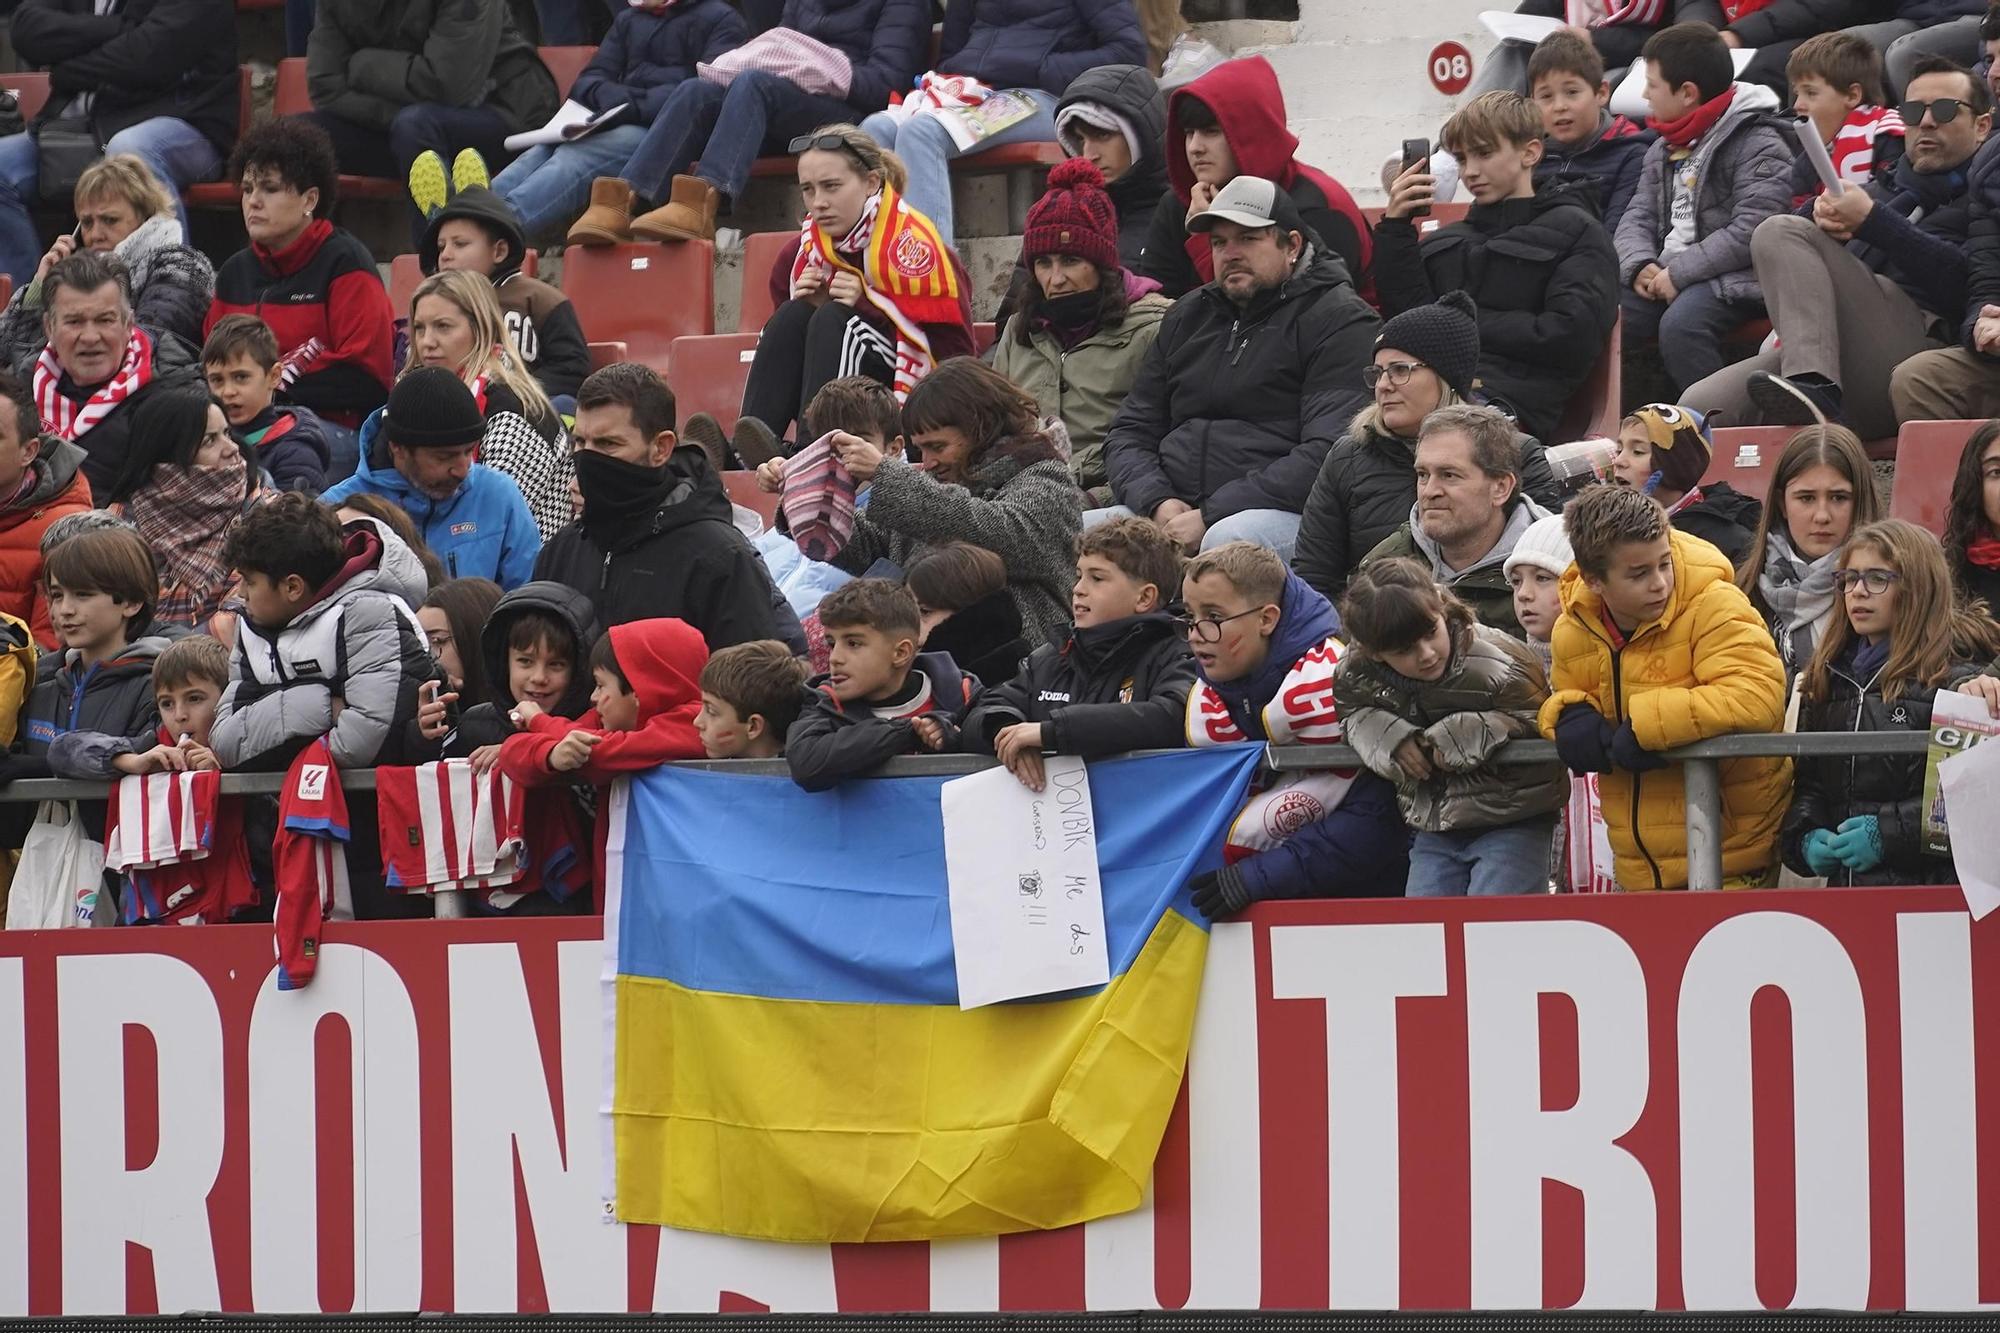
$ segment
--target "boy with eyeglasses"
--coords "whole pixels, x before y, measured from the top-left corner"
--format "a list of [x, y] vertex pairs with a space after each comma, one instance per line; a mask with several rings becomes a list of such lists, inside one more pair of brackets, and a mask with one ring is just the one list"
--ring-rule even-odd
[[[1266, 741], [1275, 746], [1340, 744], [1345, 734], [1334, 704], [1334, 674], [1343, 652], [1335, 609], [1266, 547], [1234, 541], [1200, 553], [1185, 567], [1182, 584], [1183, 616], [1200, 675], [1187, 699], [1187, 742], [1194, 747]], [[1407, 877], [1409, 838], [1389, 782], [1366, 770], [1319, 769], [1272, 774], [1253, 793], [1226, 836], [1224, 868], [1197, 876], [1190, 884], [1194, 906], [1212, 918], [1236, 914], [1255, 901], [1281, 898], [1399, 896]]]

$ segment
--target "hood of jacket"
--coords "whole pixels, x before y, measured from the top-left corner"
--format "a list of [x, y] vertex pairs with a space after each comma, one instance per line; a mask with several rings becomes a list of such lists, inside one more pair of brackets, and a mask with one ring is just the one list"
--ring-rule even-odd
[[552, 617], [567, 627], [572, 637], [570, 682], [555, 713], [574, 719], [588, 709], [593, 680], [588, 666], [589, 654], [600, 633], [594, 608], [587, 595], [562, 583], [536, 579], [502, 595], [482, 630], [480, 645], [491, 687], [506, 698], [509, 705], [515, 702], [508, 690], [508, 637], [514, 622], [523, 612], [536, 611]]
[[1141, 151], [1121, 177], [1105, 187], [1115, 200], [1127, 197], [1157, 199], [1167, 183], [1168, 156], [1178, 156], [1185, 162], [1185, 154], [1170, 155], [1165, 152], [1166, 100], [1151, 71], [1140, 65], [1104, 65], [1085, 72], [1072, 81], [1057, 104], [1058, 118], [1063, 108], [1077, 102], [1095, 103], [1120, 116], [1132, 129]]
[[1762, 503], [1758, 499], [1740, 492], [1725, 482], [1705, 482], [1699, 486], [1701, 501], [1687, 508], [1703, 510], [1724, 520], [1748, 529], [1755, 529], [1762, 513]]
[[[1303, 654], [1340, 631], [1339, 617], [1331, 602], [1294, 573], [1289, 572], [1280, 599], [1280, 616], [1265, 662], [1250, 675], [1234, 681], [1208, 683], [1239, 719], [1255, 714], [1272, 696]], [[1260, 725], [1250, 734], [1263, 735]]]
[[525, 239], [519, 222], [511, 209], [489, 187], [473, 186], [455, 193], [444, 207], [431, 216], [418, 249], [419, 263], [426, 276], [438, 270], [439, 234], [444, 223], [456, 219], [471, 220], [506, 240], [509, 247], [509, 257], [490, 277], [496, 283], [520, 269], [525, 253]]
[[1762, 84], [1739, 81], [1733, 84], [1735, 96], [1709, 135], [1704, 136], [1704, 142], [1712, 140], [1718, 143], [1745, 120], [1780, 113], [1781, 100], [1774, 90]]
[[[376, 409], [362, 424], [359, 433], [359, 461], [354, 475], [366, 488], [392, 500], [411, 514], [421, 530], [423, 522], [415, 517], [420, 513], [428, 515], [439, 509], [447, 508], [465, 496], [486, 469], [483, 464], [474, 463], [466, 478], [448, 497], [434, 497], [416, 487], [390, 462], [386, 438], [381, 433], [386, 411], [385, 407]], [[376, 458], [379, 443], [381, 458]]]
[[[1500, 538], [1489, 552], [1467, 568], [1452, 571], [1451, 576], [1454, 580], [1491, 566], [1503, 564], [1529, 526], [1539, 519], [1552, 515], [1522, 491], [1509, 501], [1507, 523]], [[1442, 577], [1444, 569], [1439, 544], [1425, 533], [1421, 525], [1419, 504], [1413, 504], [1410, 512], [1409, 529], [1412, 542], [1430, 564], [1434, 573]]]
[[314, 599], [283, 628], [288, 632], [300, 628], [362, 591], [376, 591], [396, 598], [412, 609], [421, 604], [428, 588], [428, 578], [418, 557], [385, 523], [365, 515], [344, 524], [343, 564], [317, 591]]
[[[1193, 81], [1173, 91], [1169, 98], [1165, 143], [1179, 142], [1180, 107], [1192, 96], [1212, 109], [1235, 157], [1238, 173], [1270, 179], [1289, 191], [1298, 170], [1294, 158], [1299, 140], [1287, 129], [1285, 104], [1276, 71], [1263, 56], [1254, 56], [1224, 61]], [[1166, 166], [1174, 190], [1183, 203], [1190, 198], [1194, 177], [1184, 152], [1168, 152]]]
[[32, 487], [19, 501], [8, 507], [15, 510], [33, 510], [60, 498], [75, 483], [86, 453], [81, 446], [46, 433], [40, 439], [40, 451], [32, 467], [35, 477]]
[[699, 679], [709, 654], [701, 633], [684, 621], [672, 618], [656, 618], [613, 626], [608, 632], [619, 667], [637, 699], [638, 722], [642, 727], [653, 718], [678, 708], [698, 708], [701, 698]]

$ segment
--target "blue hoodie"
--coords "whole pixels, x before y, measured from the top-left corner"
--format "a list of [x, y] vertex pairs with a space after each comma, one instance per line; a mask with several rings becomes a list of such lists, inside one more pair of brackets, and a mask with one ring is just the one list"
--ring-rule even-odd
[[354, 476], [331, 487], [319, 498], [337, 508], [346, 497], [363, 492], [384, 498], [405, 510], [424, 542], [441, 561], [450, 577], [485, 577], [509, 590], [529, 581], [542, 543], [538, 528], [519, 489], [510, 477], [475, 462], [462, 485], [448, 498], [435, 499], [412, 486], [384, 457], [377, 466], [375, 447], [385, 409], [378, 409], [364, 423], [360, 432], [361, 461]]
[[[1400, 895], [1406, 877], [1409, 838], [1390, 783], [1362, 768], [1339, 805], [1314, 822], [1302, 825], [1284, 841], [1235, 864], [1252, 900], [1315, 897]], [[1280, 617], [1266, 662], [1248, 677], [1232, 682], [1208, 682], [1247, 736], [1266, 739], [1261, 715], [1301, 656], [1340, 630], [1338, 616], [1330, 601], [1295, 574], [1289, 574], [1280, 601]]]

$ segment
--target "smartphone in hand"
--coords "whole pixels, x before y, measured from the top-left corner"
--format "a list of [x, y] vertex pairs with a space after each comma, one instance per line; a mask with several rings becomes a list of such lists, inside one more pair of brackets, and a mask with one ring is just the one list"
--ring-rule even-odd
[[[1425, 138], [1405, 139], [1402, 146], [1402, 163], [1405, 171], [1420, 164], [1427, 166], [1431, 157], [1431, 149], [1429, 141]], [[1428, 216], [1432, 210], [1427, 203], [1411, 210], [1411, 217]]]

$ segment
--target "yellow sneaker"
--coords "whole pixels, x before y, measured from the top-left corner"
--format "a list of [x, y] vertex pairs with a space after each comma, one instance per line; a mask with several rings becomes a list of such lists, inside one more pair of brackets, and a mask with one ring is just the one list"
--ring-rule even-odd
[[476, 149], [468, 148], [460, 151], [455, 157], [452, 166], [451, 185], [453, 194], [475, 187], [490, 187], [490, 174], [482, 156]]
[[444, 162], [436, 151], [425, 151], [415, 158], [409, 170], [408, 185], [411, 197], [420, 214], [428, 218], [443, 208], [447, 200], [447, 183]]

